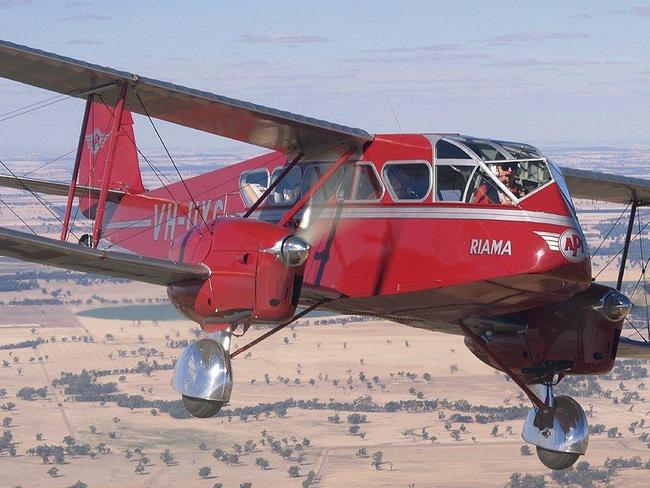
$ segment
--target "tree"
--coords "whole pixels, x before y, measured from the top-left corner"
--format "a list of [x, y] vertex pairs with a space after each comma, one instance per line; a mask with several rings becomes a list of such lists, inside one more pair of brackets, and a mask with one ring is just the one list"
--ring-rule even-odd
[[262, 470], [266, 470], [270, 467], [270, 463], [265, 459], [261, 457], [258, 457], [255, 462], [255, 464], [261, 468]]
[[58, 476], [58, 468], [54, 467], [51, 467], [47, 472], [47, 473], [50, 477], [55, 478]]
[[204, 467], [199, 468], [198, 473], [199, 477], [206, 479], [210, 476], [211, 472], [212, 471], [210, 467], [206, 466], [202, 466]]
[[207, 445], [203, 442], [201, 442], [198, 447], [199, 447], [200, 450], [204, 451], [208, 449]]
[[168, 449], [164, 449], [166, 450], [162, 453], [161, 453], [159, 457], [167, 466], [171, 466], [174, 462], [174, 457], [170, 450]]
[[43, 434], [42, 433], [38, 433], [35, 435], [35, 439], [39, 441], [42, 441], [43, 437]]
[[10, 417], [5, 417], [2, 422], [3, 427], [8, 427], [10, 426], [12, 422], [12, 418]]
[[490, 435], [497, 437], [496, 436], [498, 435], [499, 427], [498, 425], [495, 425], [492, 430]]
[[296, 478], [300, 476], [299, 466], [296, 465], [289, 467], [288, 472], [289, 476], [293, 478]]
[[532, 453], [530, 447], [527, 445], [523, 445], [522, 447], [521, 445], [520, 451], [521, 455], [526, 456], [532, 455]]
[[85, 483], [81, 481], [78, 481], [72, 485], [71, 485], [67, 488], [88, 488], [88, 485]]
[[256, 447], [256, 443], [250, 439], [246, 441], [244, 445], [244, 450], [246, 453], [250, 453], [254, 452]]
[[383, 453], [382, 451], [378, 451], [373, 454], [373, 460], [371, 464], [371, 465], [375, 467], [375, 469], [379, 470], [383, 461]]
[[358, 457], [366, 457], [368, 456], [366, 448], [361, 448], [354, 454]]
[[146, 465], [142, 462], [140, 461], [135, 467], [135, 473], [138, 474], [144, 474], [144, 473], [146, 469]]

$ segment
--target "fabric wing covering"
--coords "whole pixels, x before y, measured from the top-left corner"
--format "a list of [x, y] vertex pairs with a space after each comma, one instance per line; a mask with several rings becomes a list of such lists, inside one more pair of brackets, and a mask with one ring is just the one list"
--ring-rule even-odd
[[[89, 91], [97, 88], [106, 104], [115, 105], [119, 90], [114, 84], [126, 82], [133, 86], [128, 91], [125, 108], [129, 111], [199, 130], [286, 153], [298, 151], [308, 154], [330, 150], [341, 153], [349, 147], [359, 147], [372, 140], [372, 136], [363, 130], [315, 119], [153, 79], [138, 76], [133, 74], [38, 50], [0, 40], [0, 76], [23, 83], [80, 98], [87, 98]], [[136, 96], [136, 90], [145, 107]]]
[[0, 255], [16, 258], [27, 261], [84, 272], [88, 272], [160, 285], [165, 285], [194, 280], [205, 280], [210, 276], [209, 267], [199, 264], [186, 264], [165, 260], [142, 257], [138, 255], [118, 252], [111, 252], [74, 244], [4, 228], [0, 228]]

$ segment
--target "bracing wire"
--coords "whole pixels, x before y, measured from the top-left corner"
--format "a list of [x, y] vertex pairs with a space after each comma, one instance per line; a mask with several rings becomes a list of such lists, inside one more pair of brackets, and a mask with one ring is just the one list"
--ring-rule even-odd
[[54, 100], [60, 98], [64, 98], [68, 95], [64, 94], [58, 94], [53, 96], [18, 108], [4, 113], [0, 113], [0, 117], [4, 117], [15, 113], [24, 111], [25, 110]]
[[[56, 213], [52, 211], [48, 205], [52, 205], [48, 201], [40, 197], [26, 185], [19, 178], [1, 159], [0, 164], [19, 182], [22, 187], [30, 193], [33, 197], [37, 199], [42, 206], [63, 226], [63, 222]], [[80, 239], [71, 230], [70, 232], [75, 238]]]
[[[601, 268], [597, 274], [593, 277], [593, 280], [596, 280], [615, 259], [623, 252], [623, 248], [621, 248], [606, 264], [603, 268]], [[638, 232], [634, 237], [631, 237], [630, 242], [630, 243], [634, 240], [639, 236]], [[650, 226], [650, 220], [648, 223], [644, 224], [642, 229], [640, 230], [643, 231], [649, 224]]]
[[631, 202], [629, 202], [617, 219], [615, 223], [611, 226], [609, 230], [605, 236], [601, 241], [596, 250], [592, 255], [592, 259], [595, 258], [602, 246], [616, 226], [619, 222], [620, 220], [627, 211], [631, 204]]
[[[191, 200], [195, 208], [197, 207], [196, 202], [186, 183], [181, 174], [176, 164], [165, 143], [152, 119], [139, 94], [136, 88], [134, 86], [133, 90], [156, 134], [160, 141], [172, 164]], [[203, 216], [202, 212], [198, 212], [204, 224], [210, 233], [212, 233], [208, 226], [205, 216]]]
[[[113, 245], [118, 245], [130, 239], [150, 231], [154, 227], [161, 226], [172, 220], [169, 217], [168, 219], [155, 226], [144, 229], [111, 244], [105, 249], [110, 249]], [[217, 184], [206, 189], [195, 196], [199, 197], [231, 182], [239, 178], [239, 174], [236, 175], [223, 181], [221, 181]], [[284, 153], [279, 153], [276, 158], [270, 161], [263, 161], [257, 166], [249, 169], [253, 170], [264, 166], [272, 162], [276, 159], [280, 160], [286, 157]], [[329, 147], [325, 148], [313, 157], [316, 157], [322, 154], [326, 154], [330, 151], [341, 145], [341, 143], [336, 143]], [[150, 215], [139, 220], [130, 225], [123, 228], [126, 229], [132, 226], [152, 218], [153, 214]], [[187, 201], [183, 201], [184, 204]]]
[[50, 160], [34, 169], [28, 171], [22, 174], [23, 178], [24, 177], [41, 170], [42, 169], [53, 163], [58, 161], [66, 157], [75, 152], [76, 152], [77, 148], [74, 148], [66, 153], [51, 160]]
[[26, 227], [35, 235], [38, 235], [34, 229], [28, 224], [13, 210], [11, 206], [10, 206], [1, 198], [0, 197], [0, 202], [7, 207], [12, 214]]

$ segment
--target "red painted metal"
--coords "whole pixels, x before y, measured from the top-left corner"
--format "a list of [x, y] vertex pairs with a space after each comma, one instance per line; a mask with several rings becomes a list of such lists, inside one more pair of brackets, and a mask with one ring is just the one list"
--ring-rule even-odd
[[[514, 206], [435, 201], [431, 190], [422, 202], [395, 202], [387, 190], [379, 201], [341, 202], [320, 202], [313, 210], [307, 230], [313, 248], [303, 271], [288, 271], [275, 257], [263, 251], [291, 232], [279, 226], [301, 218], [300, 212], [331, 173], [353, 155], [349, 150], [294, 206], [277, 206], [263, 198], [250, 216], [264, 221], [224, 217], [225, 198], [228, 194], [228, 213], [243, 215], [247, 210], [238, 183], [245, 172], [264, 168], [270, 173], [289, 164], [281, 153], [271, 153], [185, 180], [214, 233], [212, 238], [202, 224], [195, 230], [190, 221], [197, 212], [187, 200], [187, 190], [179, 183], [140, 194], [127, 194], [112, 214], [104, 237], [145, 255], [208, 265], [214, 274], [207, 282], [170, 286], [169, 296], [179, 309], [207, 330], [227, 323], [223, 318], [243, 310], [251, 311], [249, 321], [280, 323], [293, 315], [292, 308], [285, 300], [293, 276], [302, 275], [306, 287], [341, 296], [321, 305], [338, 311], [367, 314], [434, 330], [459, 333], [458, 323], [466, 318], [519, 313], [529, 322], [528, 336], [500, 334], [489, 343], [500, 359], [524, 381], [535, 381], [535, 375], [523, 374], [523, 370], [541, 368], [545, 363], [574, 357], [577, 343], [597, 353], [616, 332], [582, 306], [568, 321], [556, 320], [567, 332], [549, 343], [544, 322], [554, 323], [546, 312], [529, 312], [525, 310], [559, 310], [563, 303], [591, 288], [591, 265], [586, 252], [573, 262], [560, 250], [560, 236], [566, 232], [579, 234], [579, 225], [555, 183], [549, 183]], [[423, 135], [380, 135], [365, 147], [360, 159], [372, 165], [380, 176], [385, 165], [392, 161], [417, 160], [433, 164], [432, 143]], [[611, 355], [590, 360], [585, 351], [568, 372], [598, 372], [611, 367]], [[301, 161], [295, 165], [303, 169], [319, 161]], [[468, 345], [480, 357], [486, 355], [469, 340]], [[281, 299], [280, 307], [269, 306], [270, 298]], [[487, 242], [488, 252], [472, 252], [483, 248]], [[315, 303], [306, 299], [303, 307]], [[243, 262], [246, 252], [250, 261]]]
[[60, 240], [66, 242], [69, 230], [69, 224], [72, 206], [75, 194], [76, 186], [86, 133], [88, 124], [89, 116], [94, 98], [94, 94], [90, 94], [87, 99], [82, 124], [78, 144], [73, 171], [69, 190], [68, 194], [64, 219]]
[[503, 364], [505, 364], [528, 382], [538, 380], [554, 371], [572, 374], [603, 374], [611, 370], [615, 361], [616, 345], [624, 320], [614, 321], [608, 320], [598, 308], [603, 297], [613, 289], [595, 284], [587, 290], [577, 294], [565, 301], [525, 310], [518, 315], [529, 325], [524, 333], [510, 333], [496, 334], [489, 343], [489, 348], [499, 361], [482, 353], [481, 346], [474, 337], [466, 336], [466, 344], [475, 355], [491, 366], [504, 371]]
[[275, 225], [251, 219], [233, 218], [219, 218], [210, 223], [212, 236], [204, 232], [201, 237], [195, 237], [193, 241], [177, 241], [173, 243], [173, 255], [181, 255], [185, 250], [192, 251], [198, 240], [206, 246], [199, 255], [185, 255], [185, 261], [201, 261], [213, 271], [210, 278], [203, 282], [178, 284], [169, 287], [169, 294], [173, 302], [182, 313], [201, 324], [232, 322], [237, 323], [280, 323], [292, 317], [297, 305], [304, 266], [287, 266], [272, 249], [291, 234], [285, 229]]
[[128, 84], [124, 83], [121, 87], [119, 96], [115, 110], [111, 130], [112, 138], [111, 136], [108, 151], [108, 159], [106, 163], [102, 177], [102, 185], [96, 213], [93, 231], [93, 247], [97, 247], [101, 236], [102, 228], [107, 196], [111, 178], [111, 173], [115, 158], [115, 150], [117, 145], [118, 135], [121, 124], [128, 87]]
[[507, 374], [526, 394], [534, 405], [541, 410], [547, 410], [550, 408], [543, 402], [537, 396], [515, 372], [511, 370], [508, 364], [497, 354], [491, 350], [490, 345], [486, 343], [483, 339], [474, 333], [470, 328], [463, 324], [459, 324], [466, 336], [466, 338], [470, 338], [472, 342], [472, 345], [479, 349], [490, 359], [492, 364], [496, 366]]

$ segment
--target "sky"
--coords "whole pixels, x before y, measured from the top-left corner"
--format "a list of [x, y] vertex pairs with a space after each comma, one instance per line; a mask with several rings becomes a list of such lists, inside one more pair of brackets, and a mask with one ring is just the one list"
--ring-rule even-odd
[[[0, 0], [0, 39], [134, 73], [362, 129], [371, 133], [452, 132], [541, 144], [641, 145], [650, 143], [650, 2], [640, 1], [416, 1], [221, 1], [168, 2], [146, 0], [101, 2], [25, 0]], [[41, 150], [75, 148], [84, 102], [68, 100], [23, 116], [0, 122], [0, 156], [4, 150]], [[233, 144], [218, 137], [159, 123], [165, 142], [178, 150], [217, 150]], [[48, 97], [52, 93], [0, 79], [0, 115]], [[143, 148], [157, 145], [145, 120], [136, 119], [136, 134]]]

